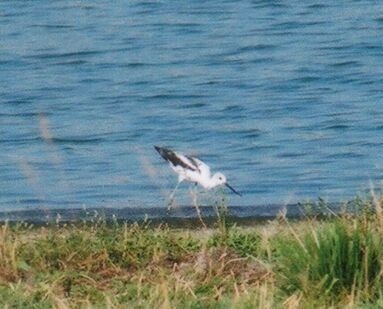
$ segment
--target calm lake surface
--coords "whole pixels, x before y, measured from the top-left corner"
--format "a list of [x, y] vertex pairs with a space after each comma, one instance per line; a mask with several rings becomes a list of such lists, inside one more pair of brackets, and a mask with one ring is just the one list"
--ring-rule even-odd
[[[153, 149], [153, 145], [161, 145], [198, 156], [211, 165], [212, 170], [224, 172], [233, 186], [244, 194], [242, 198], [228, 193], [229, 205], [256, 206], [268, 204], [283, 204], [322, 197], [331, 201], [343, 201], [373, 186], [380, 187], [383, 171], [383, 7], [382, 1], [323, 1], [319, 5], [314, 1], [0, 1], [0, 210], [33, 208], [114, 207], [166, 207], [166, 197], [176, 184], [176, 176]], [[189, 186], [184, 183], [178, 193], [178, 204], [190, 204]], [[212, 195], [201, 194], [201, 201], [208, 204]]]

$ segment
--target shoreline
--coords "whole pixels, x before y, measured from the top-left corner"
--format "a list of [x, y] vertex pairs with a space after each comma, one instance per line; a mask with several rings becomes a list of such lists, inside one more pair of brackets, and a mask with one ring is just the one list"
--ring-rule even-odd
[[[129, 223], [149, 221], [157, 223], [163, 222], [173, 225], [197, 222], [198, 219], [195, 206], [179, 206], [169, 211], [164, 207], [153, 207], [143, 208], [135, 207], [113, 208], [71, 208], [67, 209], [63, 208], [55, 209], [40, 208], [34, 209], [8, 210], [0, 211], [0, 223], [9, 222], [25, 222], [37, 224], [41, 224], [55, 222], [66, 222], [89, 221], [94, 220], [96, 216], [108, 221], [125, 221]], [[256, 221], [265, 221], [273, 219], [282, 213], [288, 218], [300, 219], [304, 218], [307, 212], [307, 205], [299, 203], [295, 204], [281, 205], [245, 206], [230, 206], [226, 208], [227, 216], [231, 221], [249, 223]], [[327, 211], [332, 213], [341, 211], [342, 205], [341, 203], [326, 204], [326, 209], [322, 206], [312, 203], [310, 205], [311, 209], [310, 211], [319, 215]], [[199, 206], [202, 217], [208, 221], [215, 221], [217, 218], [217, 208], [212, 206]]]

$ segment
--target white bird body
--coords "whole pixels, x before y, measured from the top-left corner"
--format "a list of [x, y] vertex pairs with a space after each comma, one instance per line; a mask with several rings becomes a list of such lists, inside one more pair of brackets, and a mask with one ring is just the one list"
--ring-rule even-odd
[[196, 183], [200, 184], [204, 188], [208, 190], [220, 185], [225, 185], [231, 189], [235, 194], [241, 195], [228, 184], [225, 176], [221, 173], [215, 173], [212, 177], [209, 166], [202, 161], [197, 158], [190, 156], [185, 155], [162, 147], [154, 146], [155, 148], [164, 159], [169, 162], [170, 167], [178, 174], [178, 183], [176, 189], [180, 183], [185, 180]]
[[179, 165], [173, 165], [170, 161], [169, 163], [170, 167], [179, 175], [179, 181], [187, 180], [191, 182], [198, 183], [206, 189], [210, 189], [212, 187], [210, 183], [210, 167], [198, 159], [194, 158], [192, 163], [186, 156], [175, 152], [176, 155], [184, 162], [192, 166], [196, 163], [197, 163], [198, 168], [195, 170], [188, 169], [183, 167]]

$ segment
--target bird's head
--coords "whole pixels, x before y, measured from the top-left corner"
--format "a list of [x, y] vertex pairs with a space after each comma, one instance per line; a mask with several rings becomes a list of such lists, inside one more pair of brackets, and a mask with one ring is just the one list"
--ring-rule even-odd
[[213, 178], [214, 180], [214, 182], [216, 186], [225, 184], [227, 180], [226, 181], [226, 176], [224, 174], [217, 172], [219, 173], [214, 174]]
[[238, 192], [228, 183], [225, 175], [219, 172], [213, 175], [213, 179], [215, 184], [215, 186], [221, 185], [225, 185], [227, 187], [236, 194], [240, 196], [243, 196]]

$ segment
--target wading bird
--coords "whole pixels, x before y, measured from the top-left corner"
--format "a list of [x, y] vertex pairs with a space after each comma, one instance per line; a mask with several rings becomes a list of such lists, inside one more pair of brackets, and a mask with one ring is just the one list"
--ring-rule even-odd
[[225, 185], [237, 195], [241, 196], [241, 194], [234, 189], [227, 181], [225, 175], [219, 172], [212, 175], [211, 174], [209, 166], [200, 160], [194, 157], [185, 155], [171, 150], [163, 147], [155, 146], [154, 147], [163, 158], [169, 163], [171, 168], [178, 174], [178, 183], [173, 191], [170, 196], [169, 208], [170, 208], [176, 191], [181, 182], [185, 180], [188, 181], [193, 182], [200, 185], [204, 188], [208, 190], [221, 185]]

